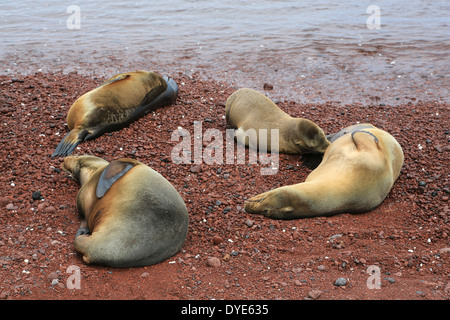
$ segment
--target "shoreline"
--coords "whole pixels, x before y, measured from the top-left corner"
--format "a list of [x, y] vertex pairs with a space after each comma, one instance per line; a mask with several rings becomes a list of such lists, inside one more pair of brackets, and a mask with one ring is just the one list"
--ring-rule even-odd
[[[261, 176], [259, 164], [188, 165], [172, 163], [170, 153], [176, 142], [170, 141], [171, 133], [180, 126], [189, 130], [192, 136], [194, 121], [203, 121], [203, 130], [213, 128], [225, 133], [224, 106], [227, 97], [238, 88], [233, 85], [204, 79], [200, 74], [180, 72], [171, 75], [180, 87], [176, 103], [147, 114], [125, 128], [82, 143], [74, 154], [89, 153], [108, 159], [131, 156], [152, 167], [172, 183], [186, 202], [190, 220], [188, 235], [182, 251], [163, 263], [149, 267], [120, 269], [85, 265], [73, 248], [73, 238], [79, 225], [75, 201], [79, 185], [59, 169], [62, 159], [49, 157], [66, 130], [65, 115], [76, 98], [99, 84], [102, 78], [78, 74], [50, 73], [0, 76], [0, 94], [2, 178], [0, 229], [0, 299], [26, 300], [37, 299], [161, 299], [165, 300], [212, 299], [279, 299], [290, 300], [313, 299], [363, 299], [374, 300], [413, 299], [446, 300], [450, 299], [449, 262], [449, 178], [444, 173], [448, 163], [450, 129], [447, 103], [417, 101], [393, 106], [380, 102], [372, 104], [314, 103], [279, 100], [278, 105], [292, 116], [309, 118], [329, 133], [356, 122], [369, 122], [391, 133], [401, 144], [405, 154], [405, 164], [389, 195], [379, 207], [367, 213], [355, 215], [348, 214], [290, 221], [273, 220], [245, 213], [242, 208], [249, 197], [279, 186], [301, 182], [307, 177], [315, 160], [306, 156], [279, 154], [279, 171], [274, 176]], [[381, 267], [381, 290], [373, 290], [366, 286], [369, 266]], [[69, 289], [67, 267], [79, 266], [81, 274], [81, 289]], [[339, 287], [334, 284], [337, 278], [347, 278], [347, 285]], [[220, 260], [218, 267], [207, 264], [211, 256]], [[43, 200], [32, 200], [34, 191], [41, 191]], [[273, 96], [278, 91], [275, 85], [268, 93]]]
[[238, 61], [227, 69], [222, 69], [216, 66], [198, 64], [194, 62], [184, 61], [185, 65], [181, 70], [178, 63], [170, 63], [166, 65], [161, 62], [150, 61], [151, 69], [146, 62], [123, 60], [119, 57], [112, 57], [114, 65], [109, 62], [103, 61], [96, 63], [94, 68], [92, 64], [83, 62], [77, 67], [54, 62], [45, 69], [40, 65], [30, 65], [17, 67], [20, 71], [11, 72], [7, 67], [2, 76], [20, 77], [33, 75], [37, 73], [63, 75], [75, 74], [95, 78], [107, 78], [124, 70], [147, 70], [169, 75], [174, 74], [199, 77], [207, 81], [216, 82], [237, 88], [246, 87], [264, 92], [268, 97], [277, 101], [320, 104], [329, 103], [347, 105], [355, 104], [370, 105], [388, 105], [395, 106], [405, 104], [430, 103], [434, 102], [439, 103], [449, 104], [448, 87], [449, 83], [445, 75], [435, 74], [428, 75], [422, 74], [406, 74], [408, 69], [391, 70], [387, 73], [380, 69], [376, 71], [362, 73], [329, 71], [325, 68], [314, 67], [309, 69], [305, 66], [299, 68], [298, 72], [283, 70], [277, 70], [276, 61], [266, 62], [262, 61], [250, 67], [246, 66], [245, 61]]

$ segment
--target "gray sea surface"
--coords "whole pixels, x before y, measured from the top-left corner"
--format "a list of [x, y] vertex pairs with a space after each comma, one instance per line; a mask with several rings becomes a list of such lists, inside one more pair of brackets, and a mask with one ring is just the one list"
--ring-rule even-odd
[[91, 1], [0, 1], [0, 74], [21, 74], [58, 71], [108, 76], [121, 72], [138, 69], [154, 70], [163, 74], [186, 73], [199, 73], [205, 78], [226, 82], [238, 87], [248, 87], [263, 91], [264, 82], [273, 85], [273, 90], [266, 93], [274, 97], [305, 102], [368, 103], [388, 103], [392, 104], [428, 100], [448, 102], [450, 31], [450, 4], [449, 0], [423, 1], [418, 0], [406, 1], [381, 0], [377, 1], [290, 1], [272, 0], [250, 1], [215, 0]]

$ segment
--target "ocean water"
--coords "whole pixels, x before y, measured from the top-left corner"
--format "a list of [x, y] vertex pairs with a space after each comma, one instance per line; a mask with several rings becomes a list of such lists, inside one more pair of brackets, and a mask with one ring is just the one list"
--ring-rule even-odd
[[34, 73], [40, 71], [58, 71], [109, 76], [119, 72], [137, 69], [155, 70], [163, 74], [184, 73], [198, 73], [206, 78], [230, 83], [238, 87], [249, 87], [262, 91], [264, 83], [271, 83], [274, 88], [268, 95], [289, 100], [316, 102], [333, 101], [339, 103], [400, 103], [433, 100], [448, 102], [450, 31], [450, 4], [448, 0], [376, 1], [290, 1], [272, 0], [250, 1], [214, 0], [94, 1], [10, 1], [0, 0], [0, 74]]

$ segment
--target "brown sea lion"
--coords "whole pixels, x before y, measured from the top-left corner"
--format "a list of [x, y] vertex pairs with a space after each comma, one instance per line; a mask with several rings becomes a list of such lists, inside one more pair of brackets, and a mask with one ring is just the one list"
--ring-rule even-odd
[[397, 140], [388, 133], [369, 124], [362, 124], [346, 128], [330, 138], [332, 142], [326, 151], [319, 166], [311, 172], [303, 183], [281, 187], [261, 194], [249, 199], [245, 205], [246, 212], [259, 214], [278, 219], [290, 219], [329, 215], [345, 212], [354, 213], [370, 211], [382, 203], [399, 175], [404, 159], [403, 151]]
[[142, 116], [147, 112], [169, 103], [176, 98], [178, 89], [174, 80], [167, 77], [162, 77], [154, 72], [136, 71], [116, 75], [109, 79], [98, 87], [79, 97], [70, 108], [67, 115], [67, 126], [70, 131], [62, 140], [56, 148], [52, 156], [65, 156], [71, 154], [78, 144], [86, 140], [93, 139], [107, 132], [115, 131], [124, 127]]
[[69, 156], [64, 159], [63, 169], [80, 182], [81, 186], [77, 196], [77, 207], [82, 220], [74, 242], [75, 249], [83, 255], [83, 260], [89, 264], [100, 264], [116, 267], [125, 267], [144, 266], [158, 263], [177, 253], [181, 248], [185, 240], [188, 228], [188, 212], [183, 200], [175, 188], [161, 175], [149, 167], [138, 161], [124, 158], [108, 162], [98, 157], [86, 155], [82, 156]]
[[[283, 153], [299, 153], [312, 152], [323, 153], [330, 144], [321, 128], [313, 122], [307, 119], [292, 117], [283, 111], [271, 100], [263, 94], [257, 91], [248, 88], [244, 88], [236, 91], [228, 97], [225, 108], [226, 112], [226, 121], [229, 126], [236, 129], [235, 134], [236, 140], [241, 144], [254, 149], [272, 150], [276, 150], [277, 146], [271, 146], [272, 138], [271, 133], [273, 129], [277, 129], [279, 134], [278, 145], [278, 152]], [[257, 143], [251, 139], [248, 133], [252, 129], [256, 131]]]

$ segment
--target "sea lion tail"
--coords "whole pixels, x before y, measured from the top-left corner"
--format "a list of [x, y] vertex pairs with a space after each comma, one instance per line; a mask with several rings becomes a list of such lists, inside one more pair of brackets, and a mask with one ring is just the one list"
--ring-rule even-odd
[[53, 157], [58, 156], [66, 156], [70, 155], [77, 146], [77, 145], [83, 141], [88, 134], [89, 133], [86, 129], [81, 130], [77, 129], [73, 129], [68, 133], [65, 136], [58, 145], [55, 150], [51, 156]]

